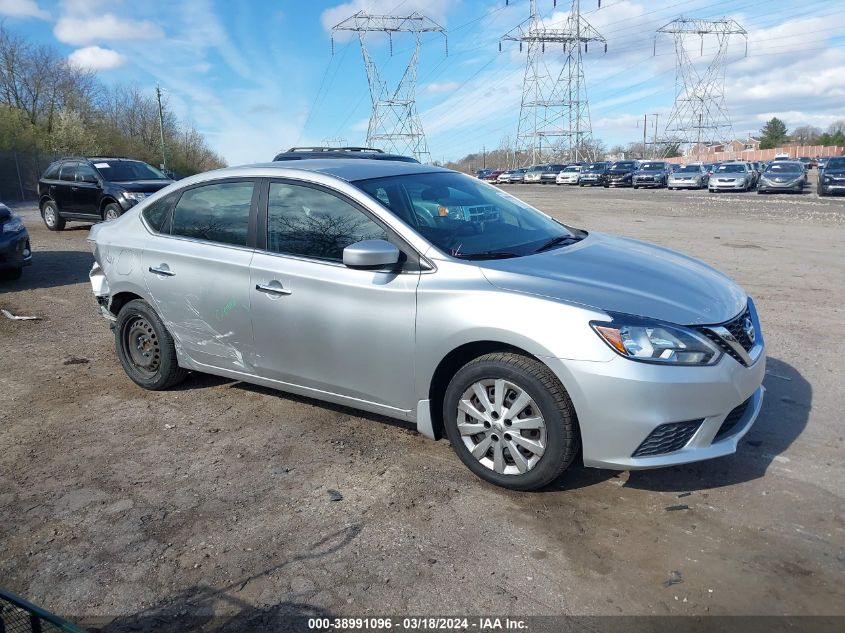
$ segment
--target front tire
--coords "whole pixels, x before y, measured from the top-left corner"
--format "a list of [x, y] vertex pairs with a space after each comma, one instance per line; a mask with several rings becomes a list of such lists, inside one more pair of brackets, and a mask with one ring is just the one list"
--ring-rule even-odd
[[122, 209], [118, 204], [114, 203], [108, 203], [104, 208], [102, 218], [103, 216], [103, 221], [110, 221], [119, 218], [122, 213]]
[[42, 207], [42, 218], [48, 230], [55, 231], [62, 231], [66, 225], [66, 221], [60, 217], [58, 207], [54, 201], [48, 200]]
[[130, 379], [142, 388], [150, 390], [163, 390], [178, 384], [186, 377], [187, 371], [179, 367], [177, 359], [174, 341], [161, 320], [149, 304], [145, 301], [138, 299], [126, 303], [118, 313], [114, 330], [116, 350], [119, 360]]
[[576, 414], [568, 394], [549, 368], [535, 359], [517, 353], [499, 352], [482, 356], [468, 363], [456, 373], [450, 382], [444, 398], [443, 415], [446, 433], [458, 457], [477, 476], [496, 485], [516, 490], [533, 490], [551, 483], [571, 464], [578, 452], [580, 444]]

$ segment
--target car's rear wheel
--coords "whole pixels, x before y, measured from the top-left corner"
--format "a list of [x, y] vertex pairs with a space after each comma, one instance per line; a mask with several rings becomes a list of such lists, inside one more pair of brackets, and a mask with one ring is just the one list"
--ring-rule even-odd
[[64, 229], [67, 222], [62, 218], [60, 216], [58, 208], [54, 201], [51, 200], [44, 203], [42, 207], [42, 218], [47, 228], [52, 231], [60, 231]]
[[132, 381], [147, 390], [161, 390], [171, 387], [183, 380], [188, 373], [178, 365], [174, 341], [161, 320], [149, 304], [145, 301], [138, 299], [127, 303], [119, 310], [114, 330], [117, 355], [125, 371]]
[[484, 355], [468, 363], [455, 374], [446, 391], [443, 411], [446, 433], [455, 451], [463, 463], [478, 476], [494, 484], [516, 490], [532, 490], [545, 486], [557, 478], [571, 463], [578, 452], [579, 438], [576, 415], [568, 394], [549, 368], [533, 358], [514, 353], [502, 352]]
[[119, 205], [115, 203], [109, 203], [104, 207], [103, 214], [103, 221], [109, 221], [114, 220], [120, 217], [122, 211]]

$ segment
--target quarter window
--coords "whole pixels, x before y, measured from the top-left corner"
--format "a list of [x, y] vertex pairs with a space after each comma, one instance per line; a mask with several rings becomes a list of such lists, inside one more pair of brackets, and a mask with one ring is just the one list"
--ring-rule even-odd
[[163, 223], [166, 217], [168, 212], [172, 206], [175, 196], [174, 194], [170, 194], [148, 205], [142, 213], [145, 219], [152, 229], [156, 231], [161, 231]]
[[180, 236], [239, 246], [247, 246], [250, 211], [254, 188], [254, 182], [228, 182], [202, 186], [187, 190], [182, 195], [174, 210], [171, 234]]
[[267, 242], [268, 251], [277, 253], [303, 256], [342, 262], [342, 252], [345, 247], [360, 240], [373, 239], [387, 240], [386, 231], [357, 208], [332, 194], [314, 188], [283, 183], [271, 183], [269, 188]]
[[61, 165], [61, 163], [56, 163], [51, 165], [48, 169], [44, 175], [44, 179], [52, 179], [54, 180], [59, 178], [59, 174]]

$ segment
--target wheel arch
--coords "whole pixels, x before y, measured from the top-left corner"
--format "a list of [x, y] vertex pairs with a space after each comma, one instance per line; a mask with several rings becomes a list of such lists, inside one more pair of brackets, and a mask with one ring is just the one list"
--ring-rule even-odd
[[140, 299], [149, 303], [148, 299], [133, 292], [127, 291], [122, 291], [113, 295], [109, 303], [109, 310], [115, 317], [119, 313], [121, 308], [132, 300]]
[[99, 213], [102, 215], [105, 211], [105, 207], [109, 204], [116, 204], [120, 207], [121, 206], [117, 199], [110, 195], [105, 195], [101, 200], [99, 206]]
[[469, 362], [486, 354], [497, 352], [510, 352], [526, 356], [544, 364], [542, 359], [524, 349], [514, 345], [492, 340], [482, 340], [462, 344], [449, 352], [441, 359], [432, 375], [429, 385], [428, 399], [431, 430], [435, 440], [444, 437], [444, 424], [442, 412], [445, 393], [449, 383], [456, 373]]

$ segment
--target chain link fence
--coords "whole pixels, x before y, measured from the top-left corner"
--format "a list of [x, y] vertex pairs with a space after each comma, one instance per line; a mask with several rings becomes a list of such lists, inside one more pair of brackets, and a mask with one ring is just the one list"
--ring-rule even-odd
[[58, 158], [57, 154], [37, 152], [0, 151], [0, 202], [24, 201], [37, 199], [37, 188], [38, 180], [49, 164]]
[[7, 591], [0, 589], [0, 633], [86, 633], [86, 631], [38, 607]]

